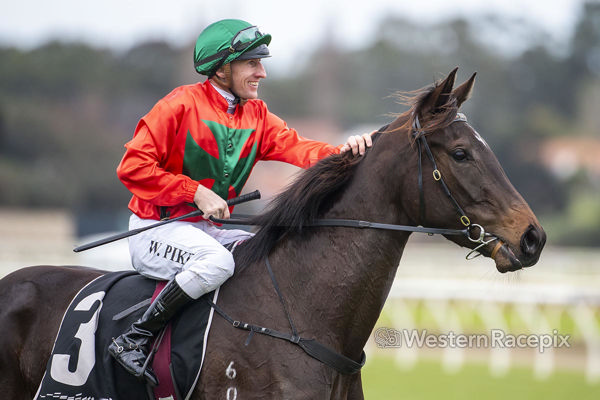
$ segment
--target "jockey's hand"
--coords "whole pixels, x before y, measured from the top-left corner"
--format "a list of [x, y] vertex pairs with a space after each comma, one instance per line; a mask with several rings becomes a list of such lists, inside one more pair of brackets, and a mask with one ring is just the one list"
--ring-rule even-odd
[[354, 155], [364, 155], [366, 148], [371, 147], [372, 145], [372, 140], [371, 136], [377, 131], [372, 131], [374, 132], [358, 135], [350, 136], [342, 147], [340, 151], [341, 154], [351, 150]]
[[211, 216], [220, 219], [229, 219], [230, 217], [229, 209], [226, 201], [211, 190], [200, 184], [194, 196], [194, 202], [199, 209], [203, 211], [203, 217], [207, 219]]

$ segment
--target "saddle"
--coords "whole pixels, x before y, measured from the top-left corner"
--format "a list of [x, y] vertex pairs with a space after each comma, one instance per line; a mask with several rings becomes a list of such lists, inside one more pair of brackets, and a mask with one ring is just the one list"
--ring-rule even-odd
[[198, 380], [204, 357], [206, 341], [214, 311], [206, 300], [217, 302], [218, 289], [185, 306], [157, 338], [153, 346], [153, 368], [160, 382], [159, 386], [152, 388], [128, 373], [116, 363], [106, 350], [109, 343], [141, 316], [165, 283], [145, 278], [134, 271], [107, 273], [89, 283], [74, 298], [64, 315], [46, 371], [34, 400], [57, 399], [146, 400], [150, 399], [173, 400], [189, 398]]

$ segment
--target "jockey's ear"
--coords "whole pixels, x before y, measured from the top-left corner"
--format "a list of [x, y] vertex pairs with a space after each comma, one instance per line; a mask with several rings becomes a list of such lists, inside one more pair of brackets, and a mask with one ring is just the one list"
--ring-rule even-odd
[[454, 96], [457, 100], [457, 106], [458, 108], [470, 97], [475, 80], [476, 73], [474, 73], [468, 80], [458, 87], [452, 91]]
[[229, 90], [231, 85], [232, 79], [231, 65], [229, 63], [220, 67], [215, 73], [212, 78], [218, 82], [223, 88]]

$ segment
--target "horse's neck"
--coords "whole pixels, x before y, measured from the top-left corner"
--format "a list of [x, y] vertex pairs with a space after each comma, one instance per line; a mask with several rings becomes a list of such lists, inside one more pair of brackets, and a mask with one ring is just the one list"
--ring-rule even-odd
[[[330, 345], [342, 350], [346, 354], [358, 357], [375, 324], [389, 292], [408, 237], [408, 233], [354, 228], [313, 228], [312, 234], [285, 239], [272, 255], [274, 263], [280, 263], [281, 267], [278, 274], [286, 275], [285, 284], [286, 300], [296, 309], [295, 316], [304, 322], [302, 329], [319, 338], [328, 338]], [[389, 188], [385, 191], [386, 182], [380, 182], [381, 188], [370, 184], [368, 189], [357, 184], [349, 186], [336, 205], [327, 213], [326, 218], [357, 218], [389, 223], [408, 224], [408, 219], [397, 205], [391, 204], [387, 196], [393, 196]]]
[[358, 357], [376, 322], [390, 290], [408, 235], [403, 233], [395, 233], [348, 228], [319, 228], [320, 232], [316, 233], [305, 239], [287, 241], [275, 252], [271, 256], [271, 262], [282, 287], [282, 291], [300, 330], [304, 331], [318, 339], [327, 339], [329, 345], [342, 350], [349, 355]]

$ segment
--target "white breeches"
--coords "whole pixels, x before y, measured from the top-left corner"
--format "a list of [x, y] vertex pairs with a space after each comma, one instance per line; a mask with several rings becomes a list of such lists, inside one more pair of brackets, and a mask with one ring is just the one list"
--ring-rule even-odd
[[[205, 220], [195, 223], [191, 222], [177, 221], [142, 232], [129, 238], [129, 247], [133, 267], [141, 274], [152, 279], [163, 280], [170, 280], [174, 278], [185, 293], [195, 299], [217, 288], [233, 275], [235, 266], [232, 254], [222, 246], [238, 240], [250, 238], [252, 234], [242, 230], [234, 230], [220, 229]], [[158, 221], [141, 219], [135, 215], [131, 215], [129, 225], [129, 229], [135, 229], [153, 224]]]

